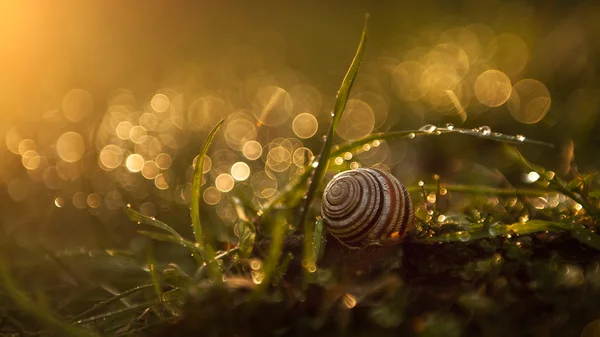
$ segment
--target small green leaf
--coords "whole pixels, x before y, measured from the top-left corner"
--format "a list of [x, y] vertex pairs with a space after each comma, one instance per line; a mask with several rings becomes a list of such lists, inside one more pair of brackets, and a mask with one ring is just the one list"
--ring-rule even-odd
[[182, 238], [180, 234], [171, 227], [161, 221], [157, 220], [153, 217], [149, 217], [142, 214], [134, 210], [129, 206], [125, 208], [125, 212], [131, 220], [139, 223], [148, 225], [164, 230], [168, 232], [172, 235], [178, 238]]
[[[195, 239], [199, 246], [201, 251], [204, 251], [205, 247], [200, 218], [201, 183], [202, 179], [204, 158], [213, 139], [217, 132], [223, 124], [224, 119], [221, 119], [212, 130], [207, 137], [202, 147], [193, 172], [193, 179], [191, 193], [190, 211], [194, 235]], [[206, 261], [211, 258], [210, 257], [202, 254]]]

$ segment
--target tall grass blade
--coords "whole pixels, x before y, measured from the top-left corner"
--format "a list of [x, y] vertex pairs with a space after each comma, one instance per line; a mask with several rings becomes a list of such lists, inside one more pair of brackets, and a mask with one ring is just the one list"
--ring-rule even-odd
[[307, 192], [305, 198], [299, 219], [298, 218], [297, 228], [304, 228], [304, 243], [303, 258], [304, 262], [308, 259], [311, 250], [312, 226], [306, 223], [306, 219], [310, 211], [310, 206], [313, 198], [326, 173], [327, 168], [333, 142], [335, 131], [344, 111], [349, 94], [359, 69], [366, 43], [368, 22], [368, 15], [367, 13], [359, 45], [353, 60], [343, 80], [337, 95], [334, 107], [332, 123], [328, 133], [325, 143], [319, 156], [313, 176]]
[[[202, 147], [193, 172], [193, 180], [192, 184], [190, 209], [193, 230], [195, 239], [202, 252], [205, 252], [205, 244], [202, 232], [200, 217], [200, 209], [201, 183], [202, 179], [204, 158], [213, 139], [217, 132], [223, 124], [224, 119], [221, 119], [214, 127], [207, 137]], [[203, 253], [203, 257], [206, 262], [212, 257], [207, 256]], [[211, 251], [215, 251], [212, 248]]]

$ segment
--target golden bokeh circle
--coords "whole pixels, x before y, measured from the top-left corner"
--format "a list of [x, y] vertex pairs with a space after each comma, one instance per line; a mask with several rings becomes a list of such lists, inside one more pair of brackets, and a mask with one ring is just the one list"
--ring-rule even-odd
[[311, 113], [305, 112], [297, 115], [294, 119], [292, 125], [293, 132], [300, 138], [305, 139], [309, 138], [315, 135], [318, 129], [318, 122], [316, 118]]
[[231, 166], [231, 176], [237, 181], [243, 181], [247, 179], [250, 175], [250, 167], [244, 162], [237, 162]]
[[498, 70], [491, 69], [484, 72], [478, 76], [474, 84], [474, 93], [479, 102], [490, 107], [497, 107], [505, 103], [510, 97], [512, 88], [511, 86], [511, 82], [507, 75]]
[[339, 136], [346, 140], [356, 140], [364, 137], [370, 134], [373, 130], [375, 122], [375, 117], [372, 108], [366, 103], [357, 99], [348, 99], [344, 112], [337, 127], [336, 132]]
[[254, 141], [249, 141], [244, 144], [243, 149], [243, 153], [246, 158], [250, 160], [255, 160], [261, 157], [263, 149], [262, 150], [262, 145], [257, 141], [252, 140]]
[[546, 86], [539, 81], [532, 79], [524, 79], [514, 84], [508, 103], [508, 108], [512, 116], [521, 123], [532, 124], [539, 122], [545, 117], [551, 105], [551, 99], [550, 94]]
[[63, 161], [68, 162], [77, 162], [83, 156], [85, 151], [85, 147], [83, 138], [80, 134], [75, 132], [70, 131], [62, 134], [58, 139], [56, 145], [56, 150], [58, 155]]

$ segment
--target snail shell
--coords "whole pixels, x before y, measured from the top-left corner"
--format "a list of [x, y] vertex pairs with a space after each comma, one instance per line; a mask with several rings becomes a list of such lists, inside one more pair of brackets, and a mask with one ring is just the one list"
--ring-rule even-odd
[[333, 177], [324, 190], [321, 212], [328, 231], [342, 243], [350, 248], [360, 248], [373, 245], [381, 245], [399, 243], [404, 236], [414, 229], [414, 209], [412, 201], [404, 185], [397, 180], [394, 176], [382, 170], [371, 168], [360, 168], [340, 173]]

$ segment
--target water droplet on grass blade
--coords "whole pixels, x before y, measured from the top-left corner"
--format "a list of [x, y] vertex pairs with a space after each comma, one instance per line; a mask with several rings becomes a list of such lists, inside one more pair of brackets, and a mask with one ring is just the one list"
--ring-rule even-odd
[[479, 132], [484, 135], [490, 135], [491, 133], [491, 128], [488, 126], [482, 126], [479, 128]]
[[434, 132], [437, 128], [437, 127], [431, 124], [428, 124], [423, 126], [418, 130], [423, 131], [427, 133], [431, 133]]
[[526, 137], [524, 135], [518, 134], [515, 136], [516, 140], [521, 142], [525, 141]]

